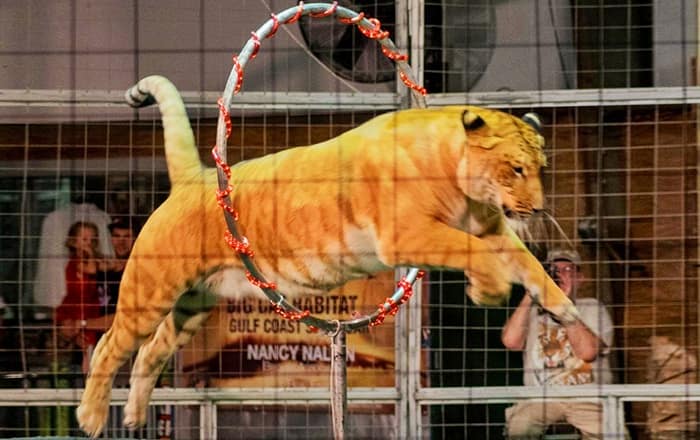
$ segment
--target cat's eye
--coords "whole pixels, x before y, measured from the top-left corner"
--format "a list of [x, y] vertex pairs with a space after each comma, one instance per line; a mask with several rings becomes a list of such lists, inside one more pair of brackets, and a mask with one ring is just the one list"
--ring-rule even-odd
[[522, 176], [524, 175], [524, 171], [523, 167], [519, 166], [515, 166], [514, 165], [513, 170], [517, 176]]

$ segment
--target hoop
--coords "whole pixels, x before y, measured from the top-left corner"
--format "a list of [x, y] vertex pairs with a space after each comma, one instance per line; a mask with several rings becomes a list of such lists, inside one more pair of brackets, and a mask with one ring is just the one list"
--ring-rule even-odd
[[237, 224], [238, 214], [233, 206], [229, 196], [233, 189], [229, 183], [230, 169], [226, 162], [226, 152], [227, 140], [232, 130], [229, 110], [233, 96], [240, 91], [243, 81], [243, 71], [248, 61], [254, 59], [260, 48], [262, 40], [273, 37], [281, 24], [290, 24], [296, 22], [301, 16], [306, 15], [315, 18], [338, 16], [340, 22], [350, 25], [356, 25], [361, 33], [368, 38], [376, 40], [382, 47], [383, 54], [396, 63], [401, 81], [411, 90], [419, 107], [424, 108], [426, 90], [415, 82], [411, 69], [407, 62], [408, 56], [400, 53], [390, 38], [388, 32], [381, 29], [381, 22], [375, 18], [366, 18], [364, 13], [358, 13], [334, 3], [314, 3], [307, 4], [301, 3], [274, 15], [252, 34], [239, 55], [232, 58], [233, 64], [222, 96], [217, 102], [219, 109], [216, 143], [211, 152], [217, 165], [218, 188], [216, 195], [218, 204], [223, 210], [228, 229], [225, 239], [230, 248], [236, 251], [247, 270], [246, 276], [251, 283], [261, 289], [274, 306], [274, 311], [288, 319], [301, 321], [313, 329], [320, 329], [330, 334], [342, 329], [349, 332], [368, 326], [375, 326], [381, 324], [387, 315], [395, 315], [400, 305], [408, 301], [413, 292], [413, 283], [424, 276], [424, 272], [414, 267], [397, 283], [397, 288], [392, 296], [385, 299], [372, 314], [346, 321], [324, 320], [311, 315], [309, 311], [303, 311], [287, 301], [283, 294], [277, 291], [275, 283], [267, 282], [254, 262], [254, 254], [247, 239], [239, 233]]

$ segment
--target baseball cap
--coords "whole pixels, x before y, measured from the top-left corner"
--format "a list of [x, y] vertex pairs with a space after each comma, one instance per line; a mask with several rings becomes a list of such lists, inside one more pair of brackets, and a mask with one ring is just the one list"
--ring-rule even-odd
[[555, 249], [548, 252], [547, 257], [547, 263], [550, 264], [556, 261], [562, 261], [560, 260], [568, 261], [573, 263], [577, 266], [581, 266], [581, 258], [578, 252], [574, 250], [570, 249]]

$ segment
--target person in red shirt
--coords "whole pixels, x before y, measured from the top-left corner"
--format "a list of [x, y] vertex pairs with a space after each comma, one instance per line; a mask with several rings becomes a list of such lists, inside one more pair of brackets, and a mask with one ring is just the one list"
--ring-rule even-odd
[[96, 274], [105, 264], [99, 251], [98, 229], [95, 224], [88, 222], [76, 222], [70, 227], [65, 245], [69, 250], [70, 257], [65, 269], [67, 293], [62, 302], [55, 310], [54, 319], [64, 346], [69, 350], [73, 350], [72, 363], [77, 363], [76, 354], [83, 353], [79, 363], [82, 365], [83, 373], [87, 371], [90, 353], [97, 341], [98, 331], [86, 328], [86, 321], [103, 315], [98, 294]]

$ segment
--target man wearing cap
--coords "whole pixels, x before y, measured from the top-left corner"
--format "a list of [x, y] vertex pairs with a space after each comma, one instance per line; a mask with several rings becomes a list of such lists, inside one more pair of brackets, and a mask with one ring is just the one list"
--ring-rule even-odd
[[[580, 270], [581, 259], [578, 253], [572, 250], [553, 250], [548, 253], [547, 264], [551, 275], [557, 284], [575, 303], [580, 313], [580, 321], [569, 325], [562, 325], [533, 302], [531, 296], [526, 294], [503, 328], [501, 339], [506, 348], [523, 351], [524, 371], [524, 384], [529, 386], [562, 385], [577, 385], [612, 382], [608, 356], [613, 336], [612, 321], [605, 307], [594, 298], [576, 298], [576, 291], [584, 278]], [[508, 438], [539, 438], [549, 425], [564, 421], [577, 428], [585, 439], [603, 438], [602, 406], [598, 402], [582, 401], [561, 401], [540, 399], [520, 402], [506, 410]]]

